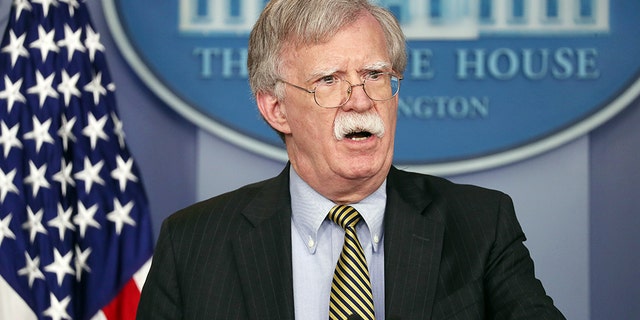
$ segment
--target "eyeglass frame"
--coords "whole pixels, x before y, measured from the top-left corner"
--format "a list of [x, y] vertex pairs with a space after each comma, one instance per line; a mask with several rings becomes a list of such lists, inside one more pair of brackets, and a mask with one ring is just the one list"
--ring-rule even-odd
[[389, 75], [390, 77], [394, 77], [398, 79], [398, 88], [396, 92], [390, 97], [385, 99], [375, 99], [370, 96], [367, 92], [365, 87], [366, 79], [363, 80], [362, 83], [357, 84], [353, 84], [348, 80], [343, 77], [336, 77], [342, 81], [344, 81], [349, 84], [349, 88], [347, 92], [348, 96], [346, 100], [341, 104], [337, 106], [331, 107], [322, 106], [318, 101], [316, 96], [317, 86], [312, 90], [297, 85], [280, 78], [277, 79], [278, 82], [281, 82], [303, 91], [313, 94], [314, 98], [314, 102], [321, 108], [330, 109], [339, 108], [343, 106], [350, 100], [354, 87], [362, 86], [364, 92], [366, 96], [370, 99], [374, 101], [386, 101], [391, 99], [396, 96], [399, 92], [400, 88], [400, 82], [403, 78], [391, 72], [380, 72], [376, 75]]

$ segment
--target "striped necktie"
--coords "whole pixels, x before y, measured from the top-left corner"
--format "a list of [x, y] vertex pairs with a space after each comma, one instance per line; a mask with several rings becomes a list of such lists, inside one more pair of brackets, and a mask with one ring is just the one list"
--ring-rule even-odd
[[330, 210], [328, 217], [333, 221], [345, 229], [345, 237], [342, 251], [335, 269], [331, 290], [330, 299], [330, 310], [329, 314], [331, 320], [337, 320], [352, 319], [350, 316], [358, 314], [363, 320], [375, 320], [372, 292], [368, 269], [364, 251], [357, 237], [355, 227], [362, 218], [358, 212], [351, 206], [337, 205]]

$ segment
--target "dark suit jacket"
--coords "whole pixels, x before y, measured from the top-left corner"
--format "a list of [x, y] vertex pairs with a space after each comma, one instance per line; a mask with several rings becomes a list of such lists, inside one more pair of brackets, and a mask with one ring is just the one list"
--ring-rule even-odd
[[[533, 263], [523, 242], [525, 238], [517, 221], [510, 198], [503, 193], [472, 186], [454, 184], [441, 178], [406, 172], [391, 168], [387, 181], [387, 200], [384, 225], [386, 319], [416, 320], [421, 319], [564, 319], [535, 277]], [[294, 319], [291, 253], [291, 212], [289, 188], [289, 166], [278, 176], [196, 204], [174, 214], [163, 223], [150, 272], [143, 289], [138, 311], [138, 319], [225, 319]]]

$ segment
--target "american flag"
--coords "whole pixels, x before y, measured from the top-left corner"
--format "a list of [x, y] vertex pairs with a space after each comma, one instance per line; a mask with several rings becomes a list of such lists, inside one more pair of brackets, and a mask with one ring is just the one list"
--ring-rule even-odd
[[7, 26], [0, 47], [0, 319], [134, 319], [140, 291], [152, 253], [153, 242], [148, 204], [138, 169], [125, 143], [122, 123], [118, 116], [112, 80], [108, 71], [100, 35], [92, 25], [86, 4], [80, 0], [13, 0]]

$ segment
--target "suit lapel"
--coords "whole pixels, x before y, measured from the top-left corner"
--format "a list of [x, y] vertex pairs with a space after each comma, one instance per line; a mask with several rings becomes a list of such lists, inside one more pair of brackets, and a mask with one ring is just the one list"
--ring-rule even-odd
[[392, 168], [387, 181], [387, 205], [385, 213], [385, 294], [387, 319], [430, 319], [438, 277], [444, 231], [443, 214], [437, 202], [432, 199], [424, 184], [415, 179], [415, 175], [404, 173]]
[[292, 272], [291, 265], [291, 213], [288, 181], [289, 173], [289, 166], [275, 179], [261, 190], [251, 201], [243, 212], [248, 221], [254, 226], [253, 230], [240, 236], [234, 243], [233, 247], [235, 259], [238, 268], [247, 311], [251, 319], [294, 319]]

